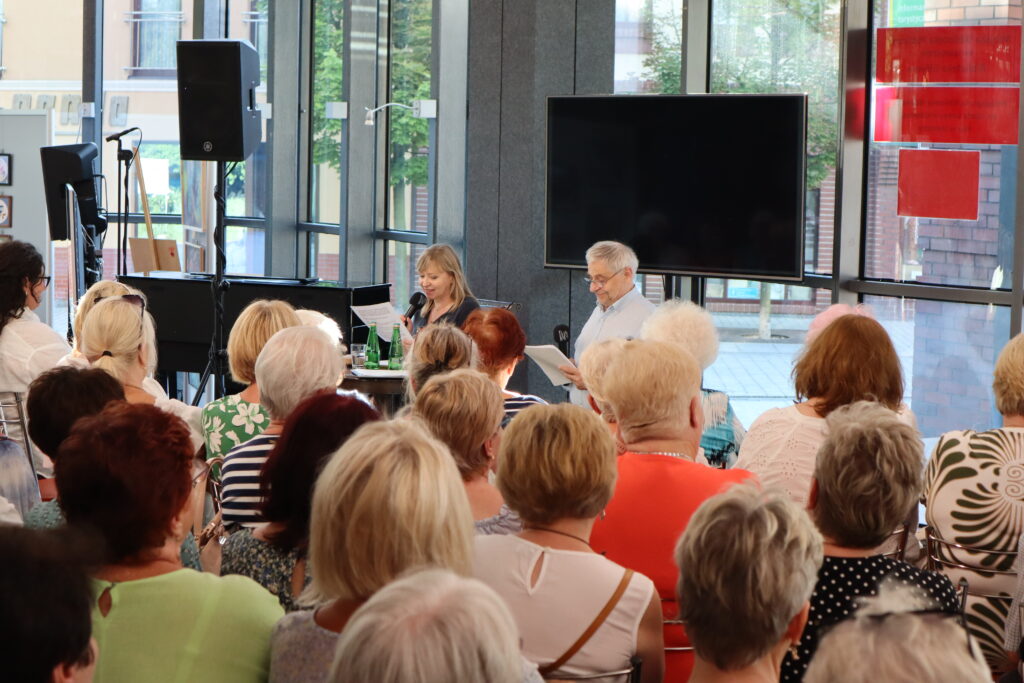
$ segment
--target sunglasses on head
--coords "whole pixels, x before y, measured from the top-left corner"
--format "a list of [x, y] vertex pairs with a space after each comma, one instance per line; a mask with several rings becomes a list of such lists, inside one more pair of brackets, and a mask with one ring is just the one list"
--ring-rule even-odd
[[111, 296], [113, 297], [97, 296], [94, 300], [94, 304], [96, 304], [103, 300], [108, 298], [113, 299], [121, 299], [133, 304], [144, 310], [146, 303], [144, 298], [138, 294], [123, 294], [125, 295]]

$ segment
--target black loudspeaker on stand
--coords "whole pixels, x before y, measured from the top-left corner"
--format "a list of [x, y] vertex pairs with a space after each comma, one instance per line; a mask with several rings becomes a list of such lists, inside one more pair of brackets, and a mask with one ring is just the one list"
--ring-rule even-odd
[[181, 160], [216, 161], [216, 186], [214, 192], [216, 215], [214, 230], [215, 270], [211, 285], [214, 312], [213, 331], [208, 362], [195, 396], [197, 404], [209, 378], [214, 377], [214, 395], [218, 398], [225, 394], [226, 360], [224, 318], [224, 290], [229, 286], [224, 276], [226, 264], [224, 224], [225, 220], [225, 204], [226, 162], [243, 162], [250, 156], [260, 140], [262, 129], [261, 114], [256, 107], [255, 91], [260, 83], [259, 57], [256, 51], [247, 41], [231, 40], [177, 41], [177, 54], [180, 146]]

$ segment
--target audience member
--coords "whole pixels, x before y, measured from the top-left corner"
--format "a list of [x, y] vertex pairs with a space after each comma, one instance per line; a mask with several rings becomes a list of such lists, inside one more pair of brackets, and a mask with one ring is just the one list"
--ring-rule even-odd
[[[15, 240], [0, 243], [0, 399], [7, 401], [12, 398], [11, 393], [25, 393], [30, 383], [41, 373], [53, 367], [70, 349], [65, 339], [38, 318], [34, 311], [41, 305], [45, 290], [50, 281], [50, 276], [46, 276], [43, 258], [31, 243]], [[6, 433], [24, 448], [26, 437], [18, 424], [9, 424]], [[35, 468], [49, 475], [53, 470], [40, 455], [35, 462]]]
[[342, 372], [342, 359], [330, 337], [319, 329], [303, 326], [283, 328], [272, 335], [260, 351], [254, 366], [254, 377], [259, 388], [259, 400], [271, 420], [261, 433], [233, 448], [226, 454], [223, 466], [222, 514], [225, 525], [256, 526], [260, 521], [260, 471], [281, 434], [287, 418], [304, 399], [319, 393], [334, 393]]
[[92, 681], [97, 659], [96, 641], [92, 637], [92, 590], [84, 560], [76, 546], [76, 538], [72, 535], [0, 525], [0, 556], [3, 560], [0, 576], [0, 630], [3, 634], [3, 679], [20, 683], [87, 683]]
[[427, 569], [404, 577], [382, 588], [354, 613], [339, 641], [329, 679], [333, 683], [419, 683], [457, 681], [474, 681], [492, 683], [520, 683], [523, 679], [523, 661], [519, 653], [519, 637], [514, 620], [499, 596], [479, 581], [464, 578], [444, 569]]
[[527, 407], [510, 425], [500, 450], [497, 483], [502, 494], [523, 521], [523, 532], [513, 536], [480, 536], [475, 540], [475, 574], [506, 600], [519, 626], [526, 658], [539, 665], [542, 675], [590, 674], [625, 669], [635, 653], [643, 659], [642, 674], [644, 683], [661, 681], [664, 669], [664, 648], [660, 602], [651, 580], [596, 553], [589, 542], [594, 521], [612, 498], [616, 477], [615, 447], [607, 429], [592, 412], [569, 404]]
[[984, 659], [971, 638], [948, 611], [940, 610], [917, 589], [894, 582], [884, 582], [876, 596], [859, 598], [859, 609], [851, 616], [841, 621], [823, 637], [804, 678], [805, 683], [874, 683], [881, 681], [888, 683], [986, 683], [992, 680]]
[[229, 367], [233, 381], [245, 385], [244, 391], [209, 402], [202, 410], [202, 426], [207, 458], [224, 456], [229, 450], [263, 432], [270, 422], [270, 415], [260, 403], [260, 389], [255, 374], [256, 361], [266, 342], [279, 330], [301, 324], [296, 311], [286, 301], [258, 299], [248, 304], [239, 315], [230, 331], [227, 348]]
[[[636, 570], [651, 578], [663, 603], [664, 617], [675, 620], [677, 612], [674, 597], [678, 572], [672, 560], [673, 548], [700, 503], [736, 482], [752, 478], [750, 473], [739, 469], [719, 470], [695, 462], [704, 423], [701, 409], [699, 365], [689, 352], [674, 344], [633, 339], [624, 344], [620, 353], [612, 359], [602, 381], [602, 390], [617, 419], [627, 451], [617, 459], [618, 479], [613, 498], [605, 509], [605, 516], [594, 524], [592, 547], [613, 561]], [[688, 653], [672, 652], [666, 659], [667, 680], [686, 680], [693, 659]], [[665, 644], [675, 647], [688, 646], [684, 633], [676, 626], [665, 627]]]
[[471, 367], [474, 362], [474, 352], [472, 340], [461, 330], [449, 324], [443, 323], [429, 326], [416, 336], [416, 340], [406, 357], [405, 364], [408, 375], [408, 393], [410, 398], [414, 398], [417, 391], [433, 376], [461, 368]]
[[307, 326], [319, 328], [330, 336], [335, 341], [339, 353], [344, 354], [347, 350], [344, 344], [343, 332], [337, 322], [329, 316], [321, 312], [310, 309], [296, 309], [295, 312], [301, 324]]
[[481, 373], [471, 369], [461, 369], [431, 378], [420, 390], [412, 410], [412, 415], [419, 417], [433, 434], [449, 448], [461, 475], [478, 534], [505, 534], [518, 532], [522, 529], [519, 517], [505, 505], [501, 494], [488, 478], [496, 470], [496, 460], [501, 437], [501, 424], [503, 413], [502, 396], [497, 386]]
[[329, 459], [314, 488], [308, 557], [313, 581], [299, 601], [318, 608], [290, 613], [276, 625], [272, 641], [271, 681], [313, 683], [326, 680], [339, 636], [355, 611], [384, 586], [413, 567], [435, 566], [468, 576], [471, 567], [472, 517], [456, 466], [446, 447], [429, 434], [418, 420], [395, 420], [364, 425]]
[[876, 594], [880, 581], [886, 578], [921, 587], [943, 610], [957, 612], [956, 593], [948, 578], [879, 554], [876, 549], [905, 519], [919, 497], [923, 461], [922, 444], [916, 430], [885, 406], [873, 402], [861, 401], [829, 412], [827, 434], [818, 454], [809, 495], [810, 512], [825, 541], [825, 556], [811, 600], [809, 620], [799, 643], [784, 659], [781, 681], [800, 681], [815, 653], [822, 630], [853, 612], [857, 597]]
[[[707, 370], [717, 358], [719, 345], [718, 334], [711, 314], [701, 307], [689, 301], [669, 300], [660, 305], [644, 322], [641, 331], [641, 338], [679, 344], [693, 355], [703, 371]], [[701, 446], [708, 463], [714, 467], [725, 468], [733, 466], [746, 431], [730, 405], [728, 395], [723, 392], [701, 388], [701, 397], [704, 425], [701, 440]]]
[[[978, 552], [957, 550], [955, 561], [962, 564], [1005, 571], [1013, 569], [1013, 556], [992, 554], [988, 551], [1014, 552], [1024, 529], [1024, 500], [1020, 491], [1021, 469], [1024, 465], [1024, 335], [1019, 334], [1009, 341], [998, 356], [994, 371], [993, 389], [996, 407], [1002, 417], [1002, 426], [987, 431], [961, 430], [947, 432], [939, 438], [925, 472], [923, 498], [928, 526], [943, 540], [977, 548]], [[967, 611], [970, 628], [991, 666], [998, 671], [1006, 668], [1003, 640], [1015, 634], [1020, 641], [1019, 612], [1007, 611], [1009, 598], [972, 596], [968, 600]], [[967, 578], [973, 591], [992, 595], [1013, 595], [1014, 577], [984, 572], [957, 572]], [[1017, 643], [1007, 650], [1016, 654]], [[938, 550], [944, 557], [949, 555], [939, 546]]]
[[586, 250], [587, 275], [584, 279], [597, 302], [594, 309], [581, 331], [574, 346], [573, 364], [558, 367], [569, 380], [568, 388], [570, 401], [579, 406], [587, 407], [587, 388], [577, 367], [587, 347], [601, 340], [617, 337], [629, 339], [638, 336], [644, 319], [655, 309], [654, 305], [645, 298], [635, 283], [638, 259], [633, 249], [626, 245], [615, 241], [599, 241]]
[[506, 387], [517, 366], [525, 357], [526, 336], [515, 315], [505, 308], [480, 308], [471, 313], [462, 327], [476, 345], [478, 356], [476, 367], [487, 375], [502, 391], [504, 410], [503, 428], [520, 410], [535, 404], [547, 404], [545, 400], [537, 396], [510, 391]]
[[585, 384], [588, 388], [588, 402], [590, 406], [606, 423], [615, 441], [618, 455], [625, 452], [625, 446], [623, 442], [617, 421], [609, 403], [605, 400], [602, 385], [604, 375], [613, 358], [620, 353], [627, 340], [617, 337], [613, 337], [590, 345], [582, 354], [579, 360], [579, 370]]
[[[110, 401], [125, 400], [124, 391], [120, 383], [107, 372], [96, 368], [81, 369], [72, 366], [54, 368], [39, 375], [30, 385], [25, 406], [29, 422], [28, 430], [30, 438], [42, 451], [50, 455], [53, 460], [57, 459], [59, 446], [68, 435], [78, 418], [99, 413]], [[56, 499], [37, 504], [25, 518], [25, 526], [39, 528], [57, 528], [66, 522]]]
[[[22, 447], [15, 441], [0, 433], [0, 508], [7, 510], [6, 515], [15, 523], [19, 523], [40, 504], [40, 489], [33, 467]], [[6, 506], [13, 508], [13, 513]]]
[[202, 446], [202, 438], [200, 409], [186, 404], [176, 399], [156, 398], [141, 386], [155, 363], [155, 358], [149, 358], [149, 352], [156, 348], [153, 317], [145, 310], [145, 301], [140, 295], [128, 294], [106, 298], [96, 303], [84, 321], [79, 348], [93, 366], [106, 371], [121, 383], [128, 402], [153, 405], [184, 420], [190, 431], [194, 453]]
[[782, 660], [787, 650], [799, 641], [809, 613], [809, 600], [822, 560], [822, 538], [805, 512], [779, 490], [761, 492], [754, 484], [741, 484], [705, 501], [695, 512], [674, 553], [680, 570], [677, 594], [680, 616], [697, 654], [691, 683], [732, 680], [778, 682]]
[[191, 680], [230, 681], [265, 681], [267, 674], [270, 632], [283, 610], [272, 595], [246, 577], [221, 577], [182, 568], [177, 553], [190, 525], [192, 449], [187, 426], [178, 418], [151, 405], [113, 402], [96, 415], [80, 419], [60, 447], [56, 471], [62, 506], [71, 527], [94, 529], [105, 541], [105, 565], [95, 573], [94, 635], [101, 651], [96, 676], [99, 681], [143, 680], [153, 682]]
[[427, 300], [424, 306], [408, 322], [412, 333], [416, 334], [425, 326], [437, 323], [448, 323], [460, 328], [471, 312], [479, 308], [479, 304], [470, 290], [457, 255], [453, 248], [446, 244], [434, 244], [427, 248], [417, 259], [416, 268], [419, 278], [419, 286]]
[[261, 515], [266, 524], [232, 534], [224, 544], [221, 575], [240, 574], [252, 578], [277, 596], [286, 611], [298, 610], [297, 597], [312, 579], [306, 565], [312, 492], [318, 474], [326, 460], [363, 424], [380, 419], [380, 415], [372, 406], [354, 397], [327, 393], [306, 398], [288, 417], [279, 440], [270, 452], [260, 474]]
[[1008, 674], [1001, 679], [999, 683], [1020, 683], [1024, 678], [1024, 668], [1021, 664], [1022, 635], [1021, 622], [1021, 608], [1024, 603], [1024, 534], [1022, 534], [1018, 542], [1013, 570], [1016, 575], [1016, 584], [1013, 594], [1013, 598], [1006, 619], [1003, 647], [1006, 653], [1006, 657], [1004, 661], [1016, 665], [1017, 671]]
[[780, 486], [799, 504], [806, 504], [817, 453], [827, 434], [826, 416], [837, 408], [861, 400], [876, 400], [892, 410], [901, 412], [909, 424], [916, 425], [913, 415], [902, 403], [903, 385], [901, 364], [887, 332], [877, 321], [862, 315], [843, 315], [824, 328], [805, 348], [796, 362], [793, 372], [798, 403], [788, 407], [770, 409], [756, 419], [744, 439], [736, 465], [754, 472], [765, 486]]
[[[74, 338], [71, 352], [58, 362], [58, 366], [72, 366], [82, 368], [90, 368], [90, 362], [80, 349], [85, 320], [95, 305], [104, 299], [129, 295], [137, 295], [145, 302], [145, 297], [139, 290], [113, 280], [100, 280], [95, 283], [80, 297], [76, 306], [73, 327]], [[164, 388], [151, 376], [156, 367], [156, 346], [155, 329], [153, 336], [146, 340], [147, 375], [141, 383], [142, 389], [156, 398], [168, 398]]]

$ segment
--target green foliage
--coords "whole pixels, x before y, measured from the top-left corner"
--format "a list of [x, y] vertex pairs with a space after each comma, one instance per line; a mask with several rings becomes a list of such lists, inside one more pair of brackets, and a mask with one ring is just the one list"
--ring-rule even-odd
[[313, 56], [312, 123], [313, 150], [312, 155], [314, 164], [328, 163], [332, 168], [339, 168], [339, 141], [342, 125], [342, 120], [326, 118], [326, 102], [343, 100], [343, 54], [344, 40], [343, 19], [345, 2], [341, 0], [317, 0], [314, 4], [315, 15], [313, 36], [314, 50]]
[[[390, 93], [389, 101], [409, 105], [415, 100], [431, 99], [432, 0], [391, 0]], [[389, 108], [390, 126], [390, 140], [389, 181], [391, 185], [426, 186], [428, 171], [426, 150], [429, 140], [428, 133], [429, 129], [428, 120], [414, 117], [411, 111], [399, 108]]]
[[[807, 93], [809, 97], [807, 152], [807, 189], [816, 189], [835, 166], [838, 143], [839, 41], [839, 0], [730, 0], [714, 3], [712, 37], [711, 93], [771, 93], [778, 92]], [[678, 2], [656, 0], [649, 9], [652, 51], [644, 60], [645, 76], [651, 80], [654, 92], [674, 93], [679, 91], [681, 41]]]

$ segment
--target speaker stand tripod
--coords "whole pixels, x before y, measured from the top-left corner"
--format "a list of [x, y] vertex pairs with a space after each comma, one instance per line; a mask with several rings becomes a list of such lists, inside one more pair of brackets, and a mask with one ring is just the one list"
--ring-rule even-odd
[[224, 322], [224, 293], [229, 284], [225, 278], [226, 262], [225, 218], [226, 210], [225, 188], [227, 171], [225, 161], [216, 161], [216, 175], [217, 183], [214, 190], [216, 213], [214, 228], [215, 270], [211, 283], [211, 291], [214, 307], [213, 330], [207, 365], [202, 375], [192, 403], [198, 407], [207, 383], [212, 376], [214, 380], [214, 398], [222, 398], [226, 392], [224, 368], [226, 357]]

